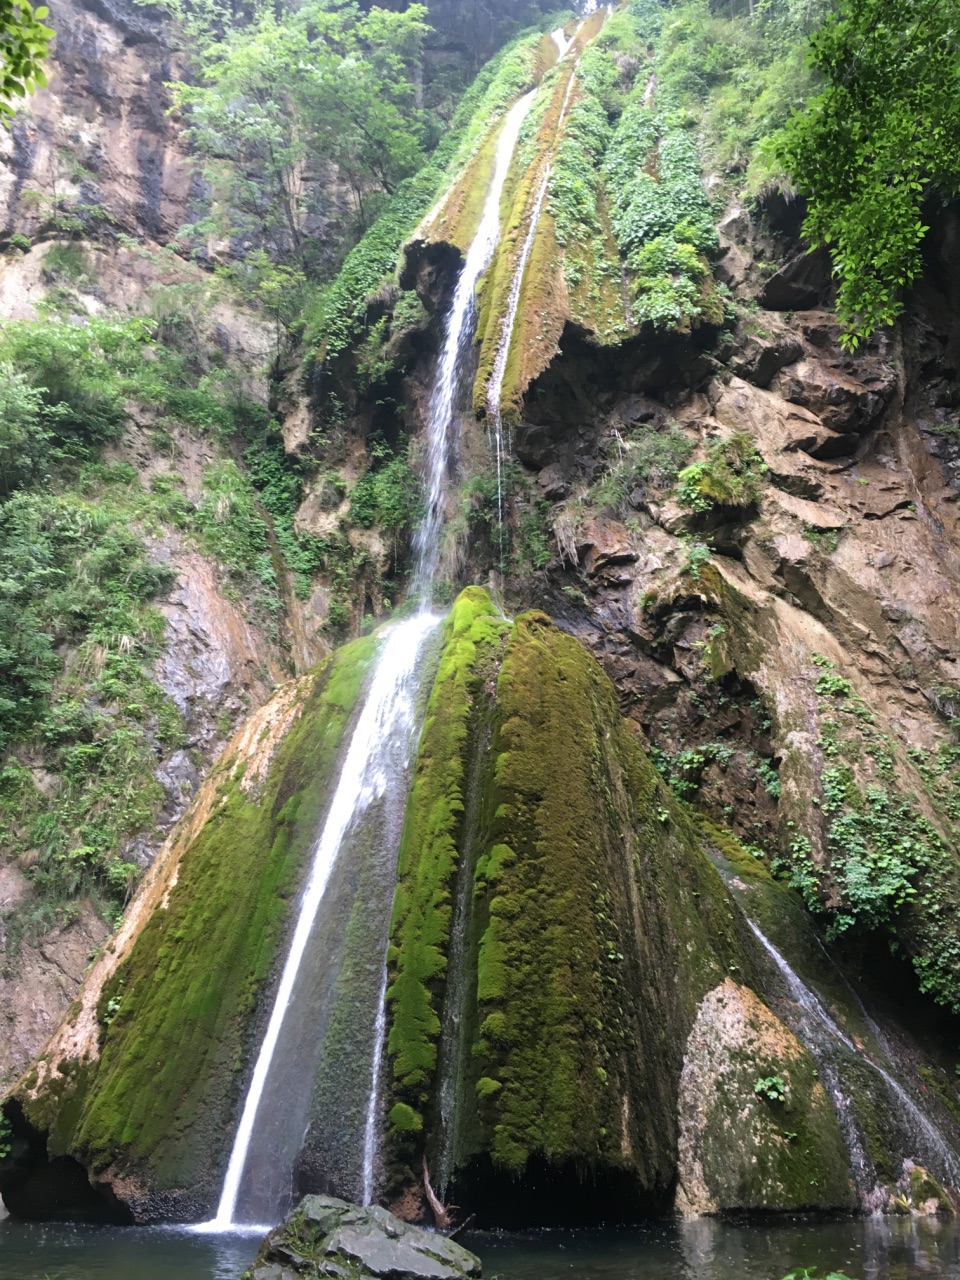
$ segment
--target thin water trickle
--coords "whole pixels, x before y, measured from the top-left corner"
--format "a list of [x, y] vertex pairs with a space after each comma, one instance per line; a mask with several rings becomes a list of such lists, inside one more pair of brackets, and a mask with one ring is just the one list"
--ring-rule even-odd
[[[933, 1123], [894, 1076], [859, 1047], [838, 1025], [819, 998], [796, 973], [785, 958], [763, 933], [754, 921], [747, 919], [750, 928], [778, 969], [795, 1004], [826, 1032], [831, 1039], [856, 1055], [878, 1074], [912, 1122], [912, 1139], [917, 1149], [913, 1154], [921, 1159], [939, 1179], [954, 1187], [960, 1187], [960, 1158]], [[860, 1186], [875, 1175], [860, 1138], [851, 1109], [851, 1099], [842, 1086], [840, 1076], [821, 1042], [806, 1024], [802, 1038], [816, 1059], [825, 1083], [834, 1101], [851, 1156], [851, 1161], [861, 1194], [866, 1190], [868, 1202], [876, 1196], [876, 1187]], [[853, 992], [868, 1025], [884, 1052], [888, 1052], [879, 1029], [867, 1014], [859, 997]]]
[[377, 1140], [380, 1102], [381, 1067], [386, 1035], [386, 1008], [387, 974], [384, 968], [379, 998], [371, 1067], [371, 1083], [365, 1120], [364, 1135], [362, 1198], [363, 1205], [371, 1205], [374, 1195], [378, 1144]]
[[[461, 373], [475, 333], [475, 289], [494, 252], [500, 231], [499, 204], [520, 128], [533, 99], [533, 91], [517, 102], [507, 115], [498, 143], [494, 174], [475, 238], [467, 254], [446, 326], [445, 340], [427, 421], [427, 509], [415, 536], [414, 592], [421, 597], [421, 612], [392, 629], [377, 660], [369, 692], [352, 735], [325, 823], [314, 850], [309, 877], [272, 1010], [242, 1110], [215, 1219], [194, 1229], [213, 1233], [233, 1230], [251, 1216], [240, 1203], [261, 1107], [279, 1039], [320, 906], [345, 839], [360, 815], [383, 796], [390, 780], [395, 786], [408, 765], [417, 727], [416, 707], [421, 658], [427, 638], [441, 620], [430, 611], [431, 588], [439, 565], [453, 426], [461, 389]], [[384, 968], [371, 1050], [370, 1082], [363, 1134], [362, 1195], [365, 1204], [374, 1198], [379, 1123], [381, 1062], [386, 1038], [386, 973]], [[270, 1208], [276, 1221], [283, 1211], [284, 1191], [274, 1188]], [[280, 1171], [280, 1181], [289, 1180], [289, 1171]]]

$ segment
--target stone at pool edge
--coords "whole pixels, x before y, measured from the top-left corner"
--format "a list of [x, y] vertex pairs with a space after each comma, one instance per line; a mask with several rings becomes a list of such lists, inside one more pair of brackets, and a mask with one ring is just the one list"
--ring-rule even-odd
[[244, 1280], [313, 1280], [321, 1277], [333, 1280], [373, 1280], [389, 1276], [391, 1280], [477, 1280], [481, 1275], [481, 1261], [461, 1246], [445, 1237], [405, 1223], [377, 1206], [364, 1208], [330, 1196], [309, 1195], [268, 1235]]

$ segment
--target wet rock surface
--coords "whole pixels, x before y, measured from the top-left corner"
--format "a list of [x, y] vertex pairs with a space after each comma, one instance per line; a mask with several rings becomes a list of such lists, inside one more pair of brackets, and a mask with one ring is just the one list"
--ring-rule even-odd
[[267, 1238], [245, 1280], [294, 1280], [298, 1277], [334, 1277], [340, 1280], [455, 1280], [482, 1275], [480, 1261], [461, 1246], [443, 1236], [404, 1223], [381, 1207], [361, 1207], [333, 1197], [315, 1195], [305, 1197], [297, 1208]]

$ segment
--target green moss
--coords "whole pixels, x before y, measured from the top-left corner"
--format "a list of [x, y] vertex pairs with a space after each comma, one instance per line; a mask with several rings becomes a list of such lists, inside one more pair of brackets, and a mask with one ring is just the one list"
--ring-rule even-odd
[[613, 687], [588, 652], [536, 612], [517, 619], [499, 675], [490, 806], [495, 815], [489, 850], [478, 862], [476, 876], [481, 932], [478, 954], [476, 1081], [486, 1145], [497, 1164], [520, 1173], [531, 1155], [632, 1166], [647, 1187], [669, 1184], [675, 1160], [675, 1093], [683, 1047], [700, 996], [721, 977], [727, 964], [745, 967], [738, 924], [721, 882], [700, 852], [693, 827], [669, 796], [646, 757], [635, 730], [620, 718]]
[[423, 1126], [422, 1116], [405, 1103], [397, 1103], [391, 1109], [389, 1115], [390, 1122], [394, 1129], [403, 1132], [419, 1132]]
[[378, 645], [371, 636], [340, 650], [316, 672], [301, 715], [288, 734], [260, 787], [244, 791], [232, 761], [221, 766], [218, 803], [207, 822], [181, 855], [176, 883], [145, 925], [130, 954], [105, 987], [97, 1010], [102, 1030], [100, 1060], [75, 1077], [59, 1098], [46, 1088], [37, 1100], [23, 1099], [31, 1121], [50, 1132], [50, 1153], [71, 1152], [94, 1170], [109, 1164], [146, 1168], [155, 1188], [208, 1187], [220, 1168], [240, 1089], [261, 988], [275, 965], [287, 911], [315, 837], [341, 741]]
[[487, 593], [473, 586], [460, 595], [446, 624], [442, 656], [428, 706], [399, 854], [399, 880], [391, 925], [389, 1002], [391, 1023], [388, 1045], [397, 1097], [419, 1108], [428, 1094], [436, 1062], [441, 1023], [438, 1008], [446, 966], [452, 906], [452, 887], [463, 838], [467, 747], [473, 707], [481, 687], [497, 660], [508, 625], [495, 611]]
[[909, 1181], [909, 1190], [910, 1200], [915, 1208], [931, 1201], [936, 1203], [936, 1212], [948, 1216], [952, 1216], [954, 1211], [951, 1201], [944, 1189], [926, 1170], [919, 1166], [915, 1166], [910, 1170]]

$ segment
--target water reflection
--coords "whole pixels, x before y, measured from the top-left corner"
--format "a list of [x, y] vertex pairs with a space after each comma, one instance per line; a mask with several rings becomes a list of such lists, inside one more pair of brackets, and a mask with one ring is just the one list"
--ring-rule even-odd
[[549, 1231], [515, 1235], [476, 1234], [463, 1242], [483, 1257], [485, 1280], [620, 1280], [777, 1280], [794, 1268], [815, 1267], [819, 1272], [842, 1271], [858, 1280], [960, 1280], [960, 1230], [952, 1220], [893, 1218], [827, 1221], [801, 1217], [746, 1223], [720, 1222], [710, 1219], [601, 1231]]
[[95, 1227], [61, 1224], [19, 1224], [8, 1219], [0, 1223], [0, 1277], [4, 1280], [117, 1280], [221, 1280], [237, 1280], [254, 1257], [260, 1240], [235, 1235], [201, 1236], [174, 1229]]
[[[816, 1267], [820, 1273], [838, 1269], [859, 1280], [960, 1280], [960, 1227], [950, 1220], [895, 1218], [827, 1221], [810, 1218], [776, 1219], [763, 1222], [737, 1223], [702, 1220], [593, 1231], [545, 1231], [516, 1234], [474, 1233], [463, 1241], [484, 1260], [484, 1280], [682, 1280], [777, 1280], [793, 1268]], [[198, 1235], [174, 1228], [99, 1228], [53, 1224], [26, 1225], [0, 1221], [0, 1277], [4, 1280], [221, 1280], [237, 1280], [257, 1251], [258, 1240], [234, 1235]]]

